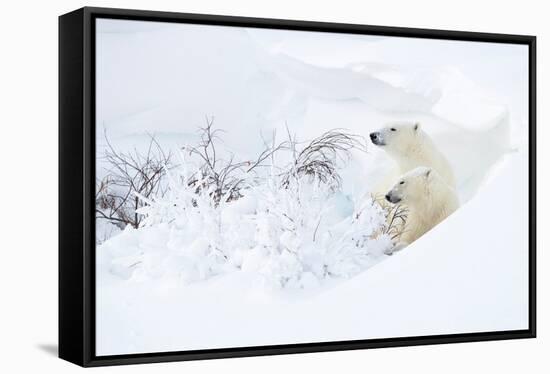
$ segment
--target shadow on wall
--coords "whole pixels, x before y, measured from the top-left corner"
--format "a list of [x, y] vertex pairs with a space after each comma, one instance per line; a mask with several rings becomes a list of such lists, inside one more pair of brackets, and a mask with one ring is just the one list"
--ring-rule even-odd
[[48, 354], [53, 356], [58, 357], [58, 344], [48, 343], [46, 344], [38, 344], [36, 347], [40, 350]]

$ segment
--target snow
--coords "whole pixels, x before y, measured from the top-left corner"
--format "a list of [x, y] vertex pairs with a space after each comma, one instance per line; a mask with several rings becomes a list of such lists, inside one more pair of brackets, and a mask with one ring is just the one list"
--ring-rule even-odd
[[[304, 142], [336, 127], [364, 136], [391, 120], [419, 121], [452, 163], [457, 179], [462, 208], [405, 250], [390, 257], [382, 254], [389, 244], [387, 236], [361, 240], [380, 229], [384, 218], [368, 194], [391, 165], [381, 150], [369, 146], [367, 153], [353, 152], [351, 160], [341, 166], [342, 187], [335, 191], [301, 180], [289, 189], [277, 188], [277, 175], [263, 174], [268, 182], [253, 185], [243, 198], [214, 205], [210, 199], [183, 187], [174, 187], [165, 199], [158, 198], [141, 212], [147, 215], [145, 227], [120, 229], [98, 224], [96, 354], [102, 355], [313, 342], [519, 329], [527, 327], [527, 94], [527, 46], [381, 37], [112, 20], [97, 20], [97, 127], [105, 129], [115, 147], [123, 150], [144, 149], [150, 132], [165, 148], [175, 151], [197, 141], [196, 128], [204, 125], [205, 116], [215, 116], [214, 126], [223, 129], [222, 148], [242, 160], [252, 160], [273, 135], [291, 133]], [[98, 177], [106, 171], [101, 156], [105, 146], [102, 130], [97, 132]], [[194, 170], [172, 169], [172, 179]], [[301, 224], [288, 223], [288, 215]]]
[[[508, 196], [527, 196], [527, 183], [517, 183], [518, 176], [527, 181], [527, 171], [517, 172], [525, 163], [527, 155], [523, 152], [508, 157], [500, 174], [480, 191], [473, 199], [445, 221], [405, 250], [394, 255], [353, 279], [325, 286], [324, 293], [310, 288], [304, 291], [283, 292], [263, 289], [258, 273], [245, 271], [235, 272], [183, 287], [162, 279], [149, 279], [145, 282], [120, 280], [103, 273], [98, 278], [98, 354], [136, 353], [143, 352], [314, 342], [389, 337], [526, 329], [528, 318], [527, 205], [520, 199], [507, 199]], [[491, 222], [482, 225], [470, 218], [482, 212], [502, 210], [502, 198], [508, 201], [506, 208], [514, 212], [514, 217], [503, 214], [491, 215]]]

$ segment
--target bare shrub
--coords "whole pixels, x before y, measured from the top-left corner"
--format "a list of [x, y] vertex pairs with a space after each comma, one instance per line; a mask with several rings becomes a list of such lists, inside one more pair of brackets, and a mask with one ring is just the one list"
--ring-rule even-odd
[[387, 234], [394, 242], [398, 240], [404, 232], [408, 216], [408, 210], [406, 206], [402, 204], [391, 204], [385, 200], [383, 196], [373, 196], [372, 197], [375, 202], [384, 210], [386, 217], [386, 223], [383, 229], [383, 234]]
[[164, 152], [154, 136], [150, 136], [147, 152], [142, 153], [135, 149], [130, 152], [120, 152], [114, 148], [105, 132], [105, 139], [107, 147], [103, 157], [108, 166], [106, 176], [96, 183], [96, 218], [105, 219], [123, 229], [128, 224], [137, 229], [140, 225], [142, 216], [136, 212], [146, 203], [140, 197], [148, 198], [166, 193], [163, 181], [167, 167], [170, 163], [171, 154]]
[[365, 153], [367, 149], [367, 143], [363, 136], [347, 133], [340, 129], [334, 129], [326, 132], [311, 141], [299, 150], [300, 143], [288, 133], [289, 140], [284, 144], [292, 152], [293, 158], [293, 162], [290, 169], [285, 174], [283, 180], [283, 187], [288, 187], [291, 179], [296, 179], [304, 176], [308, 176], [321, 183], [329, 185], [333, 189], [337, 189], [341, 187], [341, 178], [338, 172], [339, 163], [345, 161], [350, 158], [352, 149], [358, 150]]
[[221, 158], [216, 149], [216, 142], [220, 140], [219, 135], [221, 130], [213, 128], [213, 118], [206, 118], [206, 126], [199, 128], [200, 140], [196, 146], [188, 146], [183, 148], [189, 155], [198, 157], [201, 161], [198, 173], [193, 174], [189, 180], [184, 182], [195, 188], [195, 192], [200, 193], [206, 190], [217, 205], [222, 196], [226, 196], [228, 201], [237, 199], [242, 196], [240, 193], [241, 184], [244, 180], [242, 177], [242, 172], [249, 162], [235, 162], [232, 154], [227, 161]]
[[199, 128], [200, 139], [197, 145], [185, 147], [181, 148], [191, 156], [196, 156], [200, 161], [199, 172], [194, 174], [186, 183], [190, 186], [196, 187], [196, 193], [200, 193], [208, 190], [211, 197], [217, 205], [223, 196], [226, 201], [230, 201], [238, 199], [242, 196], [241, 190], [245, 187], [244, 182], [251, 178], [256, 169], [266, 166], [266, 161], [278, 151], [283, 149], [287, 146], [286, 141], [277, 145], [269, 145], [264, 141], [265, 148], [258, 156], [255, 160], [236, 161], [233, 154], [229, 154], [228, 159], [223, 159], [217, 150], [217, 144], [220, 140], [220, 134], [222, 130], [213, 128], [214, 119], [206, 117], [206, 126]]
[[[214, 119], [206, 117], [206, 126], [199, 128], [200, 141], [195, 145], [187, 146], [182, 148], [185, 152], [199, 160], [199, 170], [190, 177], [185, 183], [195, 188], [197, 194], [207, 191], [217, 206], [223, 196], [226, 202], [238, 199], [242, 196], [243, 189], [248, 188], [250, 182], [263, 176], [258, 172], [260, 168], [271, 167], [277, 171], [282, 177], [281, 187], [287, 189], [292, 179], [296, 180], [304, 176], [308, 176], [315, 180], [328, 185], [334, 190], [341, 186], [341, 178], [338, 172], [339, 163], [350, 158], [353, 149], [365, 152], [367, 143], [363, 137], [336, 129], [327, 132], [307, 143], [298, 142], [287, 129], [288, 139], [277, 143], [275, 131], [270, 144], [264, 139], [264, 148], [254, 160], [236, 161], [233, 155], [223, 158], [217, 148], [218, 144], [221, 140], [220, 135], [222, 131], [213, 127]], [[291, 160], [290, 164], [278, 165], [275, 161], [275, 154], [286, 151], [291, 153]]]

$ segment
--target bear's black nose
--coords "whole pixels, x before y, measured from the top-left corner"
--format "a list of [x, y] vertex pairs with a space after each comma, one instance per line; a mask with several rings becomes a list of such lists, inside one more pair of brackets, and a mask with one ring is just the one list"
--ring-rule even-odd
[[385, 195], [385, 199], [389, 202], [393, 202], [391, 200], [391, 196], [389, 193]]
[[380, 132], [374, 132], [369, 134], [370, 138], [373, 144], [380, 146], [385, 145], [385, 143], [382, 139]]

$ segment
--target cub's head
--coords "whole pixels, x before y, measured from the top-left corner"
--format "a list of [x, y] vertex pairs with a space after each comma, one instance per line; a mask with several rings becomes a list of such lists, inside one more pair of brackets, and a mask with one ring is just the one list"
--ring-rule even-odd
[[394, 151], [405, 150], [412, 145], [417, 144], [421, 131], [420, 124], [418, 123], [393, 123], [388, 126], [374, 132], [370, 133], [370, 138], [372, 143], [383, 148], [388, 151]]
[[431, 168], [425, 167], [418, 167], [401, 176], [400, 178], [389, 192], [385, 196], [386, 200], [395, 204], [402, 202], [406, 205], [413, 205], [418, 202], [421, 202], [427, 195], [432, 180], [435, 176], [435, 172]]

